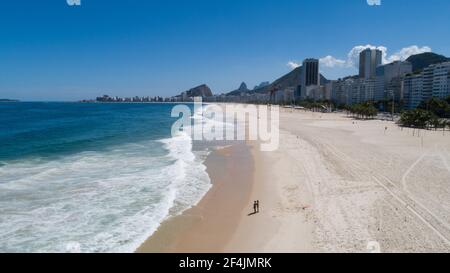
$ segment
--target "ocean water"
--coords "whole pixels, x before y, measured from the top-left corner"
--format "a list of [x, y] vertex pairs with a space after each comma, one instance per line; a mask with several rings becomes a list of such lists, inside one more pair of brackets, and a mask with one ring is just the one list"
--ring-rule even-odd
[[191, 137], [181, 134], [171, 138], [170, 131], [175, 119], [170, 117], [172, 104], [91, 104], [69, 103], [0, 103], [0, 252], [132, 252], [157, 229], [160, 223], [169, 216], [178, 214], [196, 204], [210, 188], [211, 183], [203, 163], [209, 150], [205, 147], [194, 151]]

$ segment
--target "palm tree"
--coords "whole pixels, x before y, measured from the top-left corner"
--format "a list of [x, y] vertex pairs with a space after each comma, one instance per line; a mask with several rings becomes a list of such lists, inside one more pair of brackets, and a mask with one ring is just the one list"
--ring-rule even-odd
[[438, 119], [434, 114], [429, 111], [424, 110], [420, 109], [413, 109], [415, 110], [411, 110], [403, 112], [401, 116], [400, 123], [402, 126], [411, 127], [415, 127], [424, 129], [428, 129], [430, 126], [434, 126], [434, 127], [438, 126]]

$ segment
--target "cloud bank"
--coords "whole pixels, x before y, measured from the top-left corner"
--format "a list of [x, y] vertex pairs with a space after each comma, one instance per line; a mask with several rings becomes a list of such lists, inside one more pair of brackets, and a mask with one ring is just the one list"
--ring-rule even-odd
[[292, 70], [302, 65], [294, 61], [289, 61], [287, 64], [287, 66], [291, 68]]
[[338, 66], [339, 67], [346, 66], [347, 64], [347, 62], [343, 60], [340, 60], [330, 55], [327, 56], [319, 59], [320, 64], [326, 67], [328, 67], [330, 68]]
[[[387, 64], [396, 61], [402, 61], [406, 60], [410, 56], [423, 53], [432, 51], [431, 47], [427, 46], [420, 47], [416, 45], [412, 45], [408, 47], [403, 48], [391, 54], [388, 53], [388, 48], [384, 46], [376, 46], [368, 44], [366, 45], [358, 45], [353, 47], [348, 53], [346, 59], [340, 59], [330, 55], [324, 57], [319, 59], [322, 68], [331, 69], [351, 69], [359, 67], [359, 56], [362, 51], [368, 48], [373, 49], [379, 49], [382, 53], [382, 63]], [[296, 61], [288, 61], [287, 66], [292, 70], [302, 65], [301, 63]]]
[[329, 68], [340, 67], [359, 67], [359, 56], [362, 51], [368, 48], [373, 49], [379, 49], [382, 53], [382, 60], [383, 64], [390, 63], [396, 61], [403, 61], [412, 55], [414, 55], [427, 52], [431, 52], [433, 50], [427, 46], [420, 47], [415, 45], [403, 48], [389, 56], [387, 47], [383, 46], [374, 46], [369, 44], [367, 45], [359, 45], [352, 48], [347, 55], [347, 59], [345, 60], [338, 59], [332, 56], [327, 56], [320, 59], [321, 65]]
[[387, 60], [387, 64], [388, 63], [395, 61], [403, 61], [407, 59], [409, 57], [413, 55], [429, 52], [433, 51], [432, 50], [431, 48], [427, 46], [421, 47], [415, 45], [408, 47], [404, 48], [390, 56]]

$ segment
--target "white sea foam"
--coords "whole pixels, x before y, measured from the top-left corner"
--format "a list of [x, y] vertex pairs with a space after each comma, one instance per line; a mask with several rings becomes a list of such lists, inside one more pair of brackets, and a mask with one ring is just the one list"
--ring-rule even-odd
[[[203, 162], [207, 154], [205, 150], [193, 152], [193, 142], [191, 137], [182, 133], [171, 138], [123, 145], [109, 150], [93, 152], [84, 152], [60, 158], [56, 160], [31, 159], [15, 162], [1, 162], [0, 167], [0, 252], [132, 252], [154, 232], [164, 220], [171, 216], [179, 214], [198, 203], [212, 185]], [[206, 118], [201, 112], [196, 112], [192, 119], [200, 119], [203, 124], [222, 126], [227, 130], [233, 129], [234, 125]]]
[[[135, 144], [125, 145], [114, 150], [99, 152], [86, 152], [51, 161], [33, 160], [8, 164], [0, 167], [0, 252], [132, 252], [157, 229], [161, 222], [171, 215], [176, 215], [196, 204], [209, 189], [211, 184], [202, 160], [192, 152], [192, 141], [189, 136], [182, 134], [159, 142], [151, 141]], [[168, 151], [161, 150], [161, 143]]]
[[[215, 130], [219, 130], [223, 133], [223, 137], [225, 140], [225, 136], [230, 135], [229, 131], [230, 132], [234, 132], [238, 129], [236, 128], [246, 121], [236, 120], [234, 124], [227, 121], [234, 119], [228, 117], [232, 117], [235, 113], [224, 113], [223, 117], [207, 117], [209, 107], [213, 107], [218, 105], [208, 104], [202, 106], [202, 108], [198, 108], [193, 114], [192, 119], [197, 121], [202, 124], [203, 130], [207, 130], [204, 128], [215, 128]], [[205, 131], [204, 133], [210, 133]]]
[[176, 160], [173, 166], [178, 172], [174, 178], [173, 185], [176, 190], [175, 191], [174, 201], [171, 212], [177, 214], [198, 203], [200, 200], [209, 189], [211, 185], [209, 177], [206, 171], [206, 166], [202, 164], [206, 154], [197, 153], [196, 157], [192, 151], [192, 141], [191, 137], [184, 133], [181, 133], [173, 138], [167, 139], [162, 141], [170, 151], [169, 155]]

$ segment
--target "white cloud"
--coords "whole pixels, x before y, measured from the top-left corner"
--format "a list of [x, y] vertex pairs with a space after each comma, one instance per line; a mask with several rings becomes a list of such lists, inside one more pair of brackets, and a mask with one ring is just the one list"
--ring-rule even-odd
[[382, 63], [385, 64], [390, 63], [396, 61], [403, 61], [412, 55], [420, 54], [421, 53], [430, 52], [433, 50], [427, 46], [420, 47], [415, 45], [403, 48], [391, 55], [388, 55], [388, 51], [387, 47], [383, 46], [375, 46], [368, 44], [366, 45], [359, 45], [352, 48], [347, 55], [347, 59], [346, 61], [338, 59], [332, 56], [327, 56], [320, 59], [323, 66], [331, 68], [336, 67], [353, 67], [358, 68], [359, 64], [359, 56], [362, 51], [368, 48], [371, 49], [379, 49], [382, 53]]
[[368, 44], [366, 45], [360, 45], [353, 47], [347, 55], [347, 66], [350, 67], [358, 67], [359, 65], [359, 59], [360, 53], [366, 49], [377, 49], [381, 51], [382, 51], [382, 56], [383, 62], [384, 64], [386, 59], [387, 53], [387, 48], [383, 46], [375, 46]]
[[301, 66], [300, 64], [294, 61], [289, 61], [287, 64], [287, 66], [291, 68], [292, 70], [299, 67], [300, 66]]
[[413, 55], [429, 52], [433, 51], [432, 50], [429, 46], [420, 47], [416, 46], [418, 45], [414, 45], [409, 47], [404, 48], [397, 52], [387, 58], [387, 63], [389, 63], [395, 61], [403, 61], [407, 59], [409, 57]]
[[345, 60], [341, 60], [329, 55], [320, 59], [320, 64], [326, 67], [332, 68], [335, 67], [341, 67], [346, 65], [346, 61]]
[[[322, 73], [331, 78], [338, 78], [357, 72], [359, 65], [359, 56], [362, 51], [368, 48], [373, 49], [379, 49], [382, 53], [382, 63], [385, 64], [395, 61], [403, 61], [412, 55], [433, 51], [429, 46], [422, 46], [412, 45], [401, 49], [391, 54], [389, 54], [388, 48], [384, 46], [377, 46], [368, 44], [366, 45], [358, 45], [352, 48], [347, 54], [346, 58], [339, 59], [334, 56], [329, 55], [319, 59], [321, 67]], [[301, 66], [301, 62], [294, 61], [290, 61], [287, 64], [291, 70]]]

